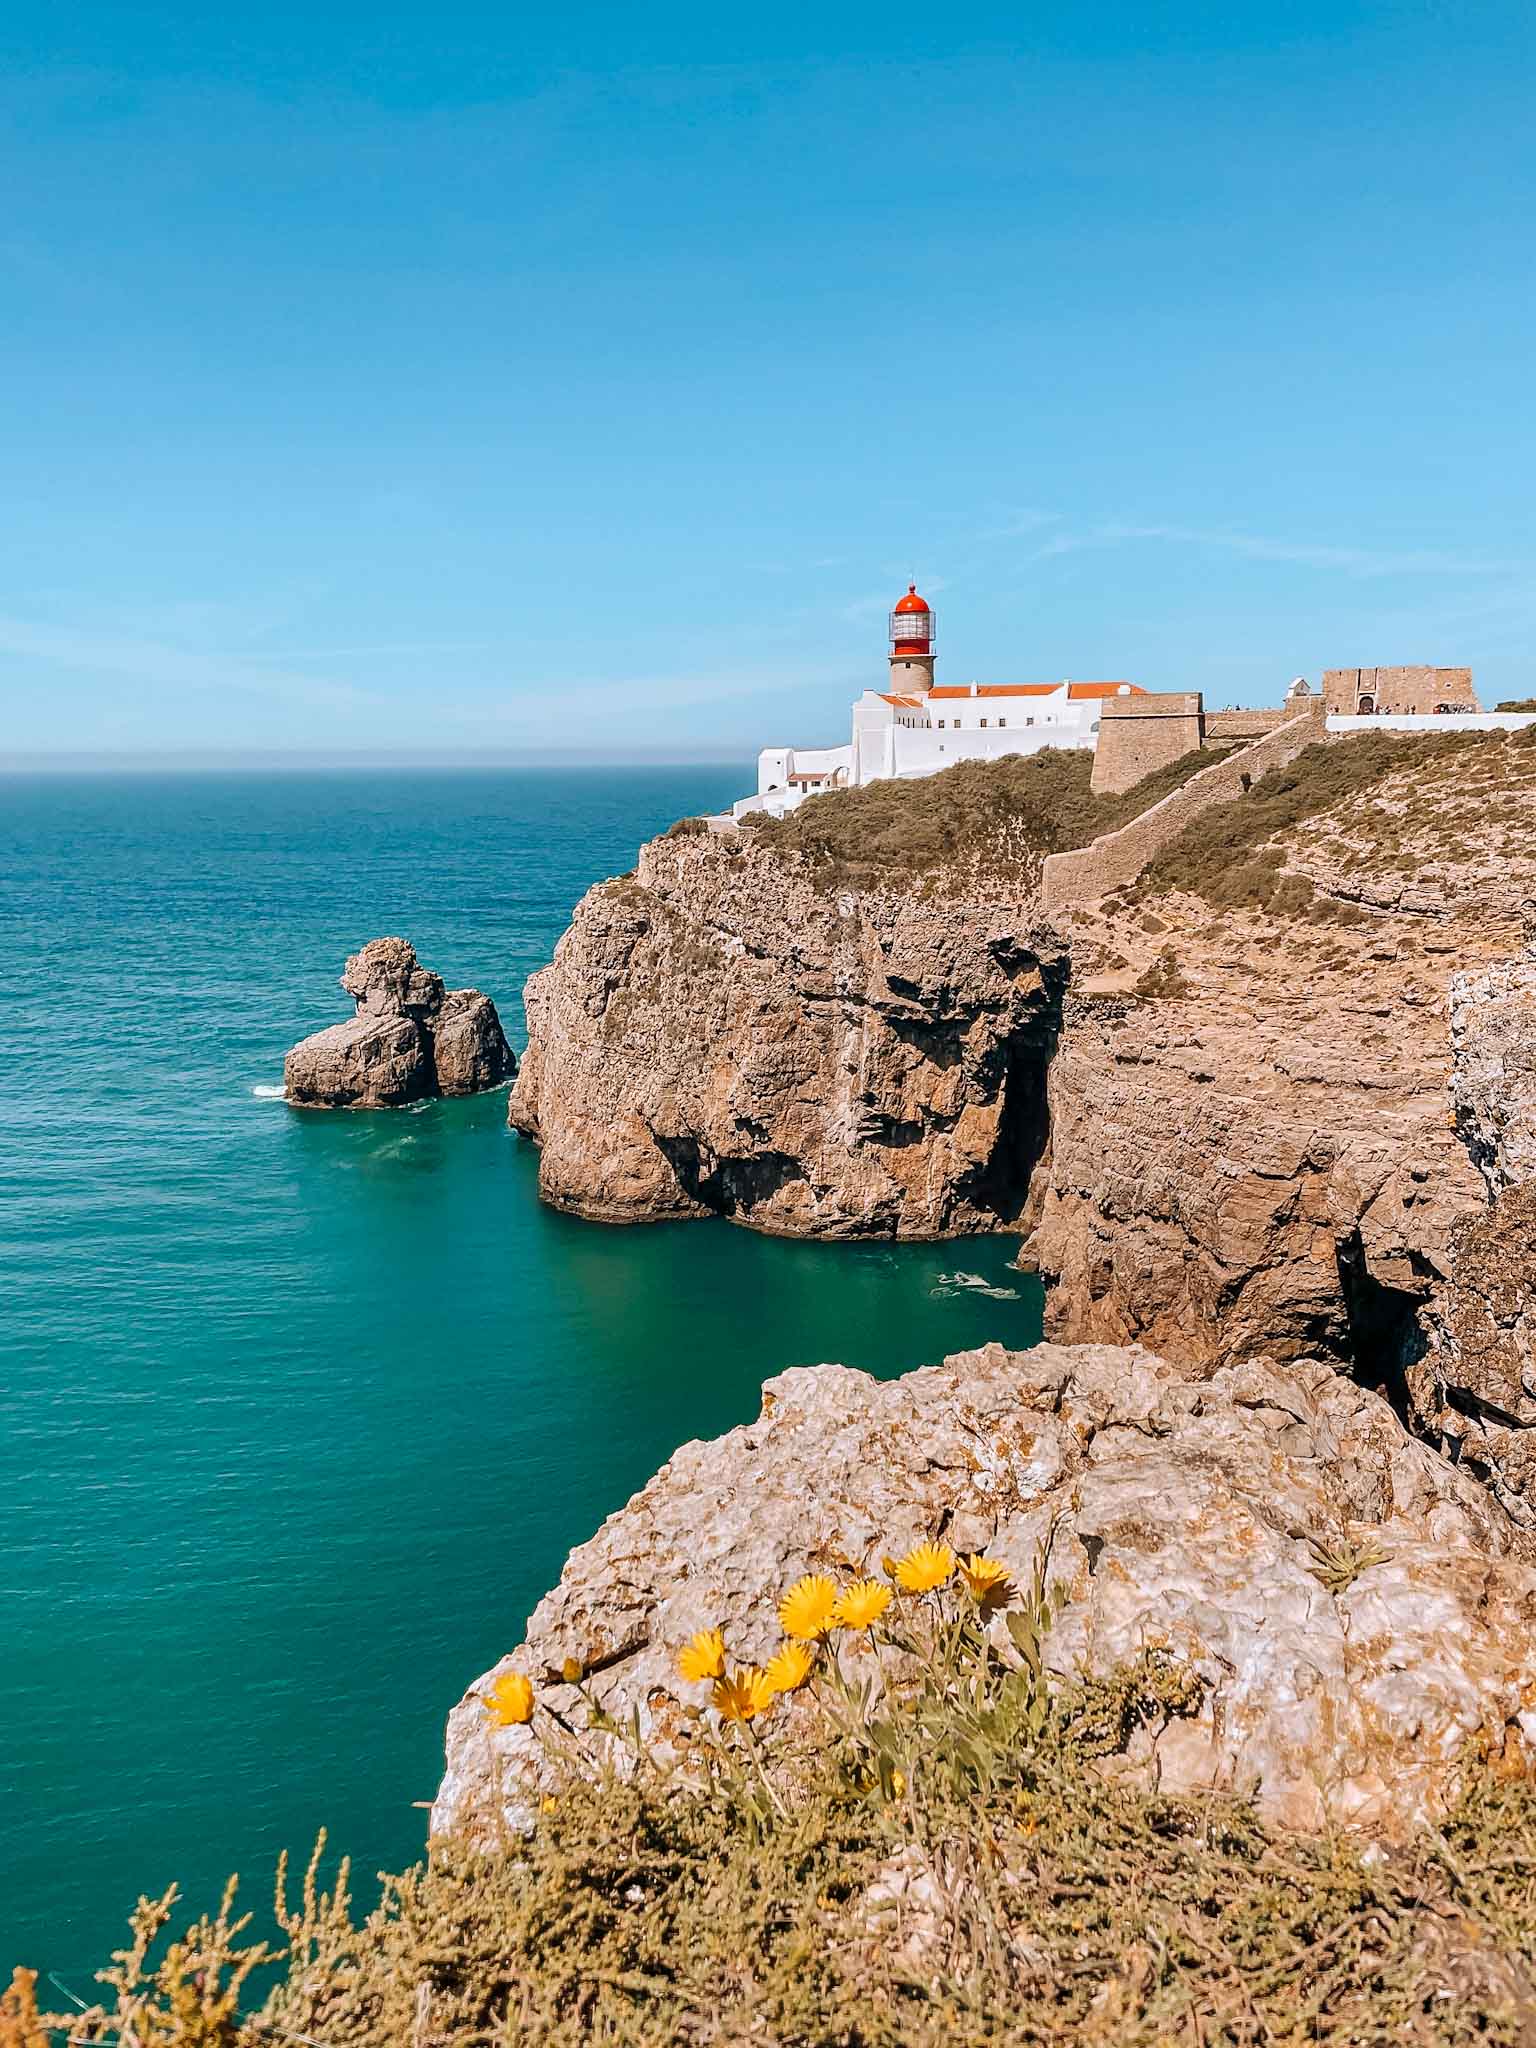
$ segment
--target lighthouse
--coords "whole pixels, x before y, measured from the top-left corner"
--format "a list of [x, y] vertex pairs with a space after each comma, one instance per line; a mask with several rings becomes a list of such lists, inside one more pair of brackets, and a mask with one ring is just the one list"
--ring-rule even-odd
[[890, 662], [890, 689], [892, 696], [925, 694], [933, 688], [934, 671], [935, 618], [925, 599], [916, 593], [914, 585], [909, 584], [908, 591], [897, 603], [889, 618]]

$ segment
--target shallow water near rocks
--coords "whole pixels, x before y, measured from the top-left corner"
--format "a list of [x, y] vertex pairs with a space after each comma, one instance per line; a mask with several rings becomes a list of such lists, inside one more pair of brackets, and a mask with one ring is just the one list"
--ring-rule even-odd
[[505, 1129], [505, 1092], [396, 1114], [294, 1113], [279, 1098], [283, 1049], [348, 1010], [335, 978], [366, 937], [401, 931], [434, 970], [492, 993], [519, 1048], [522, 980], [548, 956], [582, 890], [631, 864], [645, 836], [749, 786], [744, 767], [660, 771], [0, 779], [0, 984], [12, 1045], [0, 1156], [0, 1726], [8, 1788], [0, 1806], [0, 1963], [44, 1966], [85, 1996], [135, 1897], [177, 1878], [200, 1909], [232, 1868], [261, 1916], [278, 1850], [305, 1851], [322, 1823], [363, 1876], [414, 1857], [440, 1770], [443, 1719], [468, 1682], [511, 1645], [566, 1556], [682, 1442], [751, 1418], [761, 1380], [786, 1365], [831, 1359], [890, 1374], [994, 1337], [1018, 1346], [1039, 1338], [1039, 1287], [1012, 1269], [1007, 1237], [921, 1247], [804, 1245], [704, 1222], [623, 1231], [577, 1223], [536, 1202], [536, 1155]]

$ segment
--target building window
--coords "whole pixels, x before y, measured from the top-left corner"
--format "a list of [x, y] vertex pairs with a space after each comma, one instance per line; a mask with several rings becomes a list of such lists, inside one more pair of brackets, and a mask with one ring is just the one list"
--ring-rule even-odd
[[987, 728], [988, 724], [988, 720], [986, 718], [982, 718], [979, 722], [980, 727], [983, 729]]
[[1026, 727], [1033, 727], [1035, 723], [1035, 720], [1033, 716], [1027, 716], [1025, 721]]
[[1091, 731], [1097, 733], [1100, 728], [1100, 720], [1093, 720], [1091, 727]]
[[998, 723], [999, 728], [1006, 728], [1007, 722], [1006, 718], [999, 718]]

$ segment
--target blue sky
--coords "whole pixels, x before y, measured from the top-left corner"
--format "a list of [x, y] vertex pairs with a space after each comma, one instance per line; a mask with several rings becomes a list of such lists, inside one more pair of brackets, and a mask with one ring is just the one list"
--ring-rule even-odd
[[273, 1], [259, 8], [11, 1], [0, 15], [0, 698], [5, 751], [714, 749], [841, 737], [850, 693], [882, 674], [884, 611], [912, 575], [935, 602], [948, 681], [1120, 677], [1255, 704], [1333, 663], [1470, 660], [1484, 701], [1536, 691], [1533, 425], [1536, 10], [1508, 5], [1070, 6], [493, 9]]

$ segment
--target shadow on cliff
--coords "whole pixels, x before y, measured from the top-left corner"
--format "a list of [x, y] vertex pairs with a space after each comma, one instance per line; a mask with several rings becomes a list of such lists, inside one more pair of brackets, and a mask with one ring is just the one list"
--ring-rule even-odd
[[1063, 1012], [1070, 976], [1069, 956], [1055, 960], [1029, 955], [1030, 967], [1040, 975], [1041, 1000], [1028, 1025], [1010, 1034], [1002, 1047], [1001, 1112], [995, 1145], [985, 1165], [961, 1184], [961, 1190], [1005, 1224], [1017, 1224], [1023, 1216], [1035, 1172], [1045, 1154], [1050, 1137], [1048, 1078], [1063, 1026]]
[[[1371, 1274], [1358, 1229], [1336, 1247], [1336, 1263], [1346, 1323], [1345, 1361], [1354, 1380], [1385, 1398], [1408, 1429], [1419, 1428], [1410, 1389], [1411, 1370], [1422, 1359], [1428, 1346], [1421, 1319], [1425, 1293], [1389, 1287]], [[1422, 1268], [1426, 1289], [1432, 1277], [1427, 1265]]]

